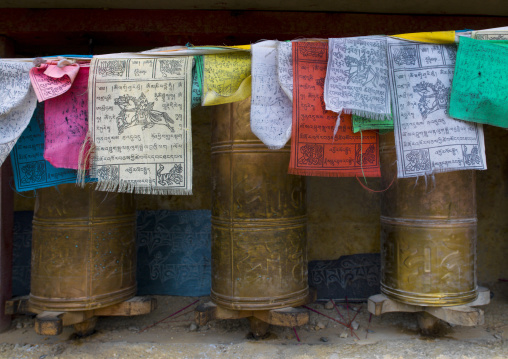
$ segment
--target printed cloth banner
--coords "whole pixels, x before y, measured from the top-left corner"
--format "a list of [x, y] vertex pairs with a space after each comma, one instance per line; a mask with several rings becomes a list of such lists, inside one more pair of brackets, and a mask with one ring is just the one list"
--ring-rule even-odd
[[30, 73], [30, 79], [36, 94], [39, 102], [43, 102], [46, 100], [62, 95], [70, 89], [80, 69], [80, 65], [76, 63], [62, 67], [58, 67], [56, 63], [52, 62], [48, 63], [42, 64], [40, 66], [31, 68]]
[[175, 211], [160, 210], [156, 211], [137, 211], [137, 271], [138, 295], [163, 295], [196, 296], [209, 295], [211, 286], [211, 212], [207, 210]]
[[278, 42], [277, 51], [277, 68], [279, 85], [291, 101], [293, 101], [293, 75], [292, 52], [292, 42]]
[[[46, 100], [44, 113], [45, 123], [45, 143], [44, 158], [51, 163], [54, 167], [61, 168], [78, 169], [78, 165], [80, 149], [84, 142], [88, 127], [88, 94], [87, 90], [89, 74], [89, 66], [82, 65], [70, 89], [60, 96]], [[84, 150], [89, 151], [89, 146]]]
[[224, 104], [243, 100], [247, 98], [251, 95], [251, 59], [250, 52], [242, 51], [238, 51], [229, 53], [213, 55], [205, 55], [203, 60], [204, 66], [203, 92], [202, 103], [203, 106], [208, 106]]
[[473, 39], [482, 40], [508, 40], [508, 27], [502, 27], [500, 28], [487, 29], [483, 30], [473, 31], [471, 36]]
[[192, 109], [200, 105], [201, 105], [202, 92], [203, 76], [203, 56], [194, 56], [194, 63], [192, 75], [193, 80], [192, 85]]
[[[94, 145], [92, 150], [94, 154], [91, 173], [98, 181], [97, 190], [167, 195], [171, 194], [180, 195], [192, 193], [192, 154], [191, 119], [192, 57], [181, 56], [172, 58], [92, 58], [89, 80], [89, 132]], [[86, 155], [79, 160], [83, 163], [86, 159]]]
[[394, 39], [388, 39], [388, 59], [389, 63], [396, 150], [397, 156], [398, 178], [407, 178], [439, 172], [468, 169], [486, 169], [484, 139], [482, 126], [453, 119], [447, 113], [456, 57], [456, 45], [440, 45], [417, 43]]
[[386, 55], [386, 37], [374, 36], [367, 37], [335, 38], [329, 39], [329, 53], [328, 64], [325, 82], [324, 98], [326, 109], [339, 113], [351, 114], [381, 120], [391, 116], [388, 71]]
[[327, 65], [328, 43], [318, 42], [294, 42], [293, 47], [293, 68], [294, 72], [293, 117], [291, 155], [289, 170], [289, 174], [335, 177], [352, 177], [357, 176], [380, 177], [378, 134], [372, 130], [357, 134], [352, 133], [351, 115], [342, 114], [337, 133], [334, 137], [334, 128], [337, 121], [337, 114], [326, 110], [323, 96], [323, 92]]
[[77, 171], [70, 169], [56, 168], [43, 158], [44, 148], [44, 103], [39, 103], [36, 108], [29, 124], [14, 147], [11, 153], [11, 157], [14, 176], [14, 182], [16, 190], [20, 192], [53, 186], [64, 183], [72, 183], [76, 182]]
[[27, 62], [17, 62], [0, 60], [0, 167], [5, 160], [21, 135], [29, 123], [35, 109], [37, 101], [36, 96], [31, 86], [29, 74], [32, 64]]
[[508, 41], [486, 41], [464, 38], [460, 42], [452, 88], [449, 111], [451, 116], [458, 119], [493, 125], [499, 127], [508, 128], [508, 73], [505, 68], [508, 61]]
[[385, 120], [375, 120], [359, 116], [353, 115], [352, 118], [353, 128], [353, 132], [356, 133], [360, 131], [371, 130], [379, 130], [379, 134], [384, 133], [391, 131], [393, 131], [394, 127], [392, 118], [385, 118]]
[[292, 104], [281, 88], [278, 81], [277, 64], [277, 41], [264, 41], [251, 45], [252, 53], [252, 91], [250, 117], [251, 129], [254, 134], [266, 145], [271, 149], [281, 149], [291, 137], [292, 115]]
[[455, 31], [450, 31], [425, 32], [413, 33], [393, 35], [392, 37], [397, 38], [404, 39], [412, 41], [427, 43], [442, 44], [454, 44], [456, 40], [455, 35]]

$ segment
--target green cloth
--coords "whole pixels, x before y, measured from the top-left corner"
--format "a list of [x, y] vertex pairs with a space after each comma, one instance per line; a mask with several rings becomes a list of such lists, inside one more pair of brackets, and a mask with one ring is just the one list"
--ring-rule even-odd
[[508, 128], [508, 41], [484, 41], [461, 37], [458, 50], [450, 100], [449, 115], [458, 119]]
[[194, 56], [194, 61], [195, 61], [192, 73], [193, 80], [192, 83], [192, 108], [196, 107], [201, 105], [202, 90], [203, 80], [203, 56]]
[[369, 118], [364, 117], [355, 115], [352, 115], [353, 128], [353, 132], [356, 133], [360, 131], [371, 130], [379, 130], [381, 134], [388, 132], [393, 131], [394, 128], [393, 119], [389, 119], [385, 117], [385, 120], [376, 120]]

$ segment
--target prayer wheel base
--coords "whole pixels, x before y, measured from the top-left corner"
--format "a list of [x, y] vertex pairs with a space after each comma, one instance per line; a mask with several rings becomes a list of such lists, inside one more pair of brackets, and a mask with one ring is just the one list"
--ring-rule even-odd
[[[270, 325], [289, 327], [295, 327], [307, 324], [309, 320], [309, 312], [301, 308], [288, 307], [275, 309], [263, 310], [238, 310], [226, 308], [212, 302], [208, 302], [198, 306], [195, 311], [195, 321], [197, 325], [204, 325], [213, 320], [224, 319], [235, 319], [248, 318], [250, 323], [252, 337], [256, 339], [263, 339], [267, 333]], [[311, 289], [303, 305], [311, 303], [315, 301], [317, 296], [317, 292]]]
[[422, 293], [413, 293], [388, 287], [381, 283], [381, 293], [394, 300], [412, 305], [421, 306], [433, 306], [437, 307], [458, 306], [473, 302], [477, 299], [478, 294], [476, 289], [467, 292], [455, 293], [433, 293], [426, 295]]
[[35, 321], [35, 330], [37, 334], [49, 336], [62, 334], [63, 327], [73, 325], [75, 330], [75, 335], [79, 337], [84, 337], [93, 334], [96, 322], [98, 316], [132, 316], [152, 313], [151, 312], [157, 308], [157, 303], [156, 299], [149, 296], [137, 297], [109, 306], [91, 310], [59, 312], [53, 311], [43, 311], [30, 306], [28, 296], [25, 296], [12, 299], [6, 302], [5, 309], [6, 313], [11, 314], [37, 314]]
[[377, 316], [385, 313], [394, 312], [400, 312], [417, 313], [419, 326], [423, 334], [433, 334], [440, 320], [449, 324], [464, 326], [474, 326], [484, 324], [484, 311], [475, 307], [489, 304], [490, 300], [490, 293], [489, 289], [479, 286], [477, 299], [470, 303], [464, 305], [446, 306], [439, 307], [435, 306], [425, 306], [409, 304], [391, 299], [383, 294], [379, 294], [369, 297], [368, 302], [368, 311]]

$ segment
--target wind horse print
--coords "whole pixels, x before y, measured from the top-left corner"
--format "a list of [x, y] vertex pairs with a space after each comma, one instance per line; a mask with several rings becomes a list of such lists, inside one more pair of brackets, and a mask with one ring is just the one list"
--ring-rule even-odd
[[116, 59], [96, 57], [91, 62], [89, 86], [89, 132], [94, 145], [91, 175], [97, 178], [99, 190], [148, 194], [177, 195], [192, 194], [192, 156], [191, 111], [192, 72], [193, 56], [180, 56], [176, 58], [155, 57], [151, 58], [120, 58]]
[[456, 45], [427, 44], [395, 39], [388, 39], [388, 56], [394, 120], [394, 129], [397, 158], [398, 178], [405, 178], [429, 175], [438, 172], [472, 169], [486, 169], [485, 150], [482, 125], [458, 120], [449, 117], [448, 110], [457, 52]]

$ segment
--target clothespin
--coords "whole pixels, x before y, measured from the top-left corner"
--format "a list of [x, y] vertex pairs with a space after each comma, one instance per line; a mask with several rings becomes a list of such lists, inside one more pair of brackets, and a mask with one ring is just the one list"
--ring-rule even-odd
[[38, 57], [33, 60], [33, 65], [36, 67], [40, 67], [41, 65], [46, 63], [48, 61], [42, 58]]
[[77, 62], [74, 60], [70, 60], [64, 57], [58, 56], [58, 60], [57, 65], [59, 68], [62, 68], [66, 66], [71, 65]]

